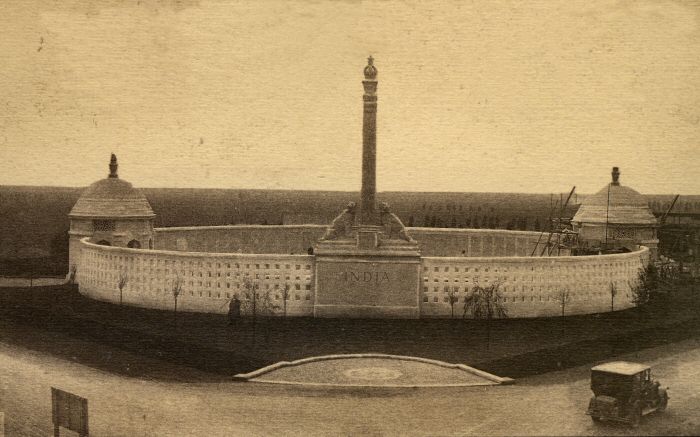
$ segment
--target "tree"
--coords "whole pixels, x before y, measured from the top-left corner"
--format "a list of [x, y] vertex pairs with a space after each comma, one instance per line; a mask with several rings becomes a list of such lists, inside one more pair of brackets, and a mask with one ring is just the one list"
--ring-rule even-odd
[[290, 294], [290, 287], [289, 283], [285, 283], [283, 289], [282, 288], [283, 309], [283, 317], [285, 317], [286, 319], [287, 313], [287, 301], [289, 300]]
[[661, 283], [672, 283], [678, 279], [679, 270], [676, 268], [679, 266], [669, 265], [663, 265], [659, 268], [653, 265], [649, 265], [648, 268], [649, 269], [648, 273], [651, 275], [647, 280], [654, 280], [657, 284], [649, 284], [654, 286], [656, 290]]
[[561, 311], [561, 316], [564, 317], [565, 313], [566, 305], [570, 302], [571, 298], [570, 292], [567, 290], [562, 290], [553, 298], [556, 300], [560, 303]]
[[174, 311], [177, 316], [177, 308], [178, 298], [181, 293], [183, 284], [182, 278], [178, 275], [177, 275], [175, 280], [173, 281], [172, 286], [172, 292], [174, 299]]
[[272, 302], [269, 289], [261, 293], [258, 281], [253, 280], [250, 276], [246, 275], [243, 279], [243, 298], [241, 306], [244, 313], [246, 313], [252, 318], [253, 326], [253, 342], [255, 342], [256, 334], [257, 319], [259, 315], [264, 316], [272, 316], [279, 307]]
[[448, 302], [450, 303], [451, 309], [451, 318], [454, 318], [454, 307], [457, 302], [458, 304], [458, 297], [455, 289], [451, 288], [448, 293]]
[[563, 338], [566, 330], [566, 322], [565, 315], [566, 305], [570, 302], [571, 298], [570, 291], [566, 290], [560, 290], [554, 298], [556, 300], [560, 303], [561, 311], [561, 334]]
[[616, 286], [613, 281], [610, 284], [611, 305], [611, 312], [614, 311], [614, 301], [618, 291]]
[[632, 285], [632, 300], [635, 306], [641, 306], [653, 300], [657, 296], [659, 287], [659, 277], [657, 268], [652, 264], [650, 264], [639, 270], [636, 280], [636, 283]]
[[244, 312], [250, 314], [255, 321], [258, 312], [257, 309], [257, 303], [259, 295], [258, 292], [259, 284], [251, 279], [247, 274], [243, 279], [243, 297], [242, 308]]
[[119, 274], [118, 281], [118, 288], [120, 293], [120, 297], [119, 304], [122, 305], [123, 301], [123, 290], [127, 284], [128, 282], [128, 276], [125, 271], [121, 271]]
[[466, 320], [468, 314], [473, 319], [485, 320], [487, 328], [487, 351], [490, 347], [490, 331], [491, 320], [495, 318], [507, 318], [507, 310], [503, 304], [503, 299], [500, 294], [500, 284], [496, 282], [488, 286], [482, 286], [478, 284], [473, 287], [470, 295], [465, 298], [463, 318]]

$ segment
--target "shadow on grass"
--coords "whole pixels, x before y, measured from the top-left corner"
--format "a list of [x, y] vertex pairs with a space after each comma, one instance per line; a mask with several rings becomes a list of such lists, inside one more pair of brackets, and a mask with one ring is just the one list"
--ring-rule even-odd
[[72, 359], [86, 365], [130, 376], [180, 380], [225, 380], [237, 373], [248, 372], [278, 361], [288, 361], [316, 355], [371, 352], [417, 356], [451, 362], [465, 363], [501, 376], [520, 377], [602, 360], [615, 355], [696, 336], [700, 329], [697, 301], [691, 287], [682, 288], [667, 301], [652, 308], [641, 308], [606, 314], [543, 319], [508, 319], [491, 321], [489, 342], [485, 322], [455, 319], [383, 320], [294, 318], [244, 319], [235, 327], [229, 327], [225, 315], [194, 313], [178, 313], [115, 305], [85, 298], [72, 286], [4, 289], [0, 294], [0, 311], [3, 327], [2, 341]]

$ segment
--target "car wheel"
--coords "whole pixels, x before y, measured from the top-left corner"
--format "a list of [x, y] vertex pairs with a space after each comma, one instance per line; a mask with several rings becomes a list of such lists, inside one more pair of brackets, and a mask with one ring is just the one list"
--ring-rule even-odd
[[632, 428], [636, 428], [639, 426], [641, 419], [642, 414], [641, 413], [641, 408], [639, 405], [635, 405], [632, 410], [632, 411], [630, 419], [630, 425]]

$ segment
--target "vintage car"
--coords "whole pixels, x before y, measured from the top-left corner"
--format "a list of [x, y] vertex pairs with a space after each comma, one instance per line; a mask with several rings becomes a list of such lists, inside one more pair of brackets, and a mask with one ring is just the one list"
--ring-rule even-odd
[[633, 427], [637, 427], [642, 416], [657, 411], [664, 411], [669, 399], [667, 390], [659, 387], [659, 382], [652, 380], [650, 366], [629, 362], [619, 361], [602, 364], [591, 368], [591, 389], [594, 393], [586, 413], [595, 421], [606, 420], [617, 421], [627, 423]]

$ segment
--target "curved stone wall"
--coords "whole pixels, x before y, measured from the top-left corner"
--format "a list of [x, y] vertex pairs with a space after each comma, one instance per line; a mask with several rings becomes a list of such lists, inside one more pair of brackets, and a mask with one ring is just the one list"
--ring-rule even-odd
[[229, 226], [174, 227], [168, 228], [156, 228], [156, 249], [163, 250], [218, 253], [277, 254], [307, 254], [308, 249], [313, 246], [323, 235], [327, 227], [323, 225], [233, 225]]
[[[420, 317], [451, 317], [450, 290], [456, 298], [454, 305], [454, 317], [461, 317], [465, 298], [475, 284], [488, 285], [498, 281], [503, 304], [511, 317], [561, 316], [562, 312], [561, 293], [569, 293], [563, 309], [565, 315], [611, 311], [611, 286], [617, 290], [612, 309], [619, 310], [633, 306], [631, 289], [636, 281], [638, 272], [649, 260], [648, 248], [625, 254], [589, 256], [528, 257], [540, 233], [481, 230], [440, 230], [413, 228], [411, 232], [425, 246], [421, 261], [422, 279]], [[173, 286], [179, 277], [182, 282], [182, 291], [178, 301], [178, 310], [200, 312], [226, 313], [228, 298], [242, 290], [242, 280], [246, 275], [255, 280], [263, 292], [268, 291], [273, 304], [277, 305], [277, 314], [282, 314], [284, 305], [282, 290], [288, 285], [287, 316], [313, 316], [315, 260], [314, 255], [228, 253], [216, 253], [170, 250], [147, 250], [102, 246], [90, 243], [86, 237], [80, 243], [81, 251], [77, 274], [81, 293], [92, 298], [119, 303], [119, 276], [127, 276], [127, 283], [122, 292], [123, 303], [130, 305], [169, 310], [174, 309]], [[239, 242], [248, 241], [248, 246], [239, 245], [239, 250], [253, 247], [255, 237], [270, 244], [265, 250], [271, 250], [275, 242], [271, 239], [287, 227], [262, 226], [259, 235], [247, 240], [242, 235], [252, 227], [237, 226], [212, 229], [176, 228], [168, 231], [158, 230], [159, 247], [173, 245], [177, 248], [177, 238], [185, 238], [188, 245], [204, 233], [212, 244], [231, 235], [241, 235]], [[293, 238], [281, 239], [286, 248], [293, 248], [294, 237], [315, 238], [314, 233], [323, 231], [324, 226], [297, 226]], [[469, 256], [428, 256], [442, 244], [448, 245], [444, 252], [462, 252], [465, 242]], [[473, 256], [483, 252], [520, 254], [520, 256]]]
[[[232, 225], [225, 226], [156, 228], [156, 249], [163, 250], [220, 253], [307, 254], [309, 248], [314, 246], [328, 228], [324, 225]], [[409, 234], [418, 241], [423, 256], [465, 256], [469, 257], [488, 256], [530, 256], [534, 251], [538, 256], [546, 245], [549, 233], [484, 229], [461, 229], [419, 228], [408, 228]]]
[[[472, 258], [454, 257], [422, 257], [421, 315], [427, 317], [439, 317], [452, 316], [451, 291], [454, 296], [454, 315], [460, 318], [463, 313], [464, 301], [475, 285], [487, 286], [498, 283], [502, 303], [508, 313], [508, 317], [547, 317], [567, 315], [597, 313], [633, 307], [632, 287], [636, 284], [638, 273], [649, 261], [649, 250], [643, 246], [638, 251], [622, 254], [589, 256]], [[614, 286], [615, 293], [613, 301], [611, 290]]]
[[[546, 246], [550, 233], [488, 229], [429, 228], [408, 228], [409, 233], [419, 244], [422, 256], [427, 257], [480, 257], [531, 256], [533, 251], [538, 257]], [[560, 255], [568, 254], [560, 251]]]
[[282, 291], [285, 285], [289, 285], [289, 298], [287, 302], [287, 314], [295, 316], [313, 315], [313, 286], [314, 264], [313, 256], [302, 255], [223, 254], [133, 249], [95, 245], [83, 239], [77, 276], [81, 293], [94, 299], [118, 303], [120, 299], [118, 283], [121, 275], [128, 279], [122, 293], [123, 304], [157, 309], [174, 310], [173, 288], [179, 277], [183, 286], [178, 301], [178, 311], [224, 313], [228, 311], [227, 303], [234, 294], [242, 292], [243, 278], [247, 275], [257, 282], [262, 292], [269, 291], [272, 302], [279, 305], [278, 314], [283, 314]]

